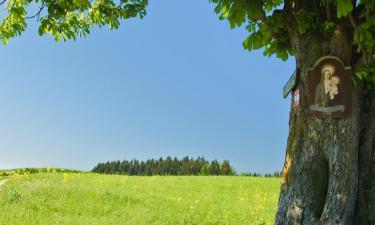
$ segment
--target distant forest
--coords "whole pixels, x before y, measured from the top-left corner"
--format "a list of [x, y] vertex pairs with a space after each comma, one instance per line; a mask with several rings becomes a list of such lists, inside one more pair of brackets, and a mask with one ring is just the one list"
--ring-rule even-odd
[[230, 164], [228, 160], [221, 162], [214, 160], [210, 162], [203, 157], [194, 158], [190, 158], [186, 156], [181, 159], [169, 157], [166, 158], [152, 159], [145, 161], [140, 161], [135, 159], [128, 161], [129, 160], [119, 161], [111, 161], [104, 163], [99, 163], [92, 171], [97, 173], [108, 174], [118, 174], [134, 176], [170, 175], [207, 175], [220, 176], [218, 175], [227, 176], [236, 175], [235, 171]]

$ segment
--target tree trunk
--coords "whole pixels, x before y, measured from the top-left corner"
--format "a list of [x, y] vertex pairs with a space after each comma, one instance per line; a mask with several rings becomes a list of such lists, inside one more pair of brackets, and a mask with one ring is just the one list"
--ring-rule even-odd
[[370, 179], [375, 173], [375, 160], [374, 156], [375, 138], [375, 91], [369, 94], [363, 93], [359, 87], [354, 87], [352, 95], [353, 99], [353, 107], [352, 116], [348, 118], [328, 119], [309, 118], [307, 111], [307, 68], [311, 68], [320, 57], [327, 55], [335, 56], [341, 59], [345, 65], [355, 67], [352, 40], [345, 27], [339, 26], [332, 37], [327, 38], [311, 33], [302, 37], [296, 32], [290, 32], [290, 37], [296, 53], [296, 60], [300, 75], [298, 86], [300, 93], [300, 106], [296, 108], [291, 107], [289, 127], [289, 134], [285, 162], [282, 174], [282, 182], [279, 201], [279, 206], [274, 225], [375, 225], [375, 180]]

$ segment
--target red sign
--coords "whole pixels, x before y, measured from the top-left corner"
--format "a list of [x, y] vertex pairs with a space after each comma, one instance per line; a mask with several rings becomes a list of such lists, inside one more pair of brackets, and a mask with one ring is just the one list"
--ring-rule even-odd
[[300, 96], [299, 89], [296, 89], [293, 93], [293, 108], [295, 108], [299, 106], [300, 100]]

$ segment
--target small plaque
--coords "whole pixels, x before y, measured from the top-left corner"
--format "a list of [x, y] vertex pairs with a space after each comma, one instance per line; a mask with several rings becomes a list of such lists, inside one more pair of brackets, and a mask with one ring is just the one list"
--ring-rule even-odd
[[351, 78], [352, 72], [351, 67], [345, 67], [341, 60], [339, 58], [332, 56], [324, 56], [315, 63], [314, 67], [308, 70], [308, 111], [312, 117], [325, 118], [339, 118], [351, 116], [352, 108], [352, 83]]
[[295, 71], [289, 79], [287, 83], [284, 86], [283, 91], [283, 95], [285, 99], [289, 94], [295, 87], [297, 83], [297, 72]]

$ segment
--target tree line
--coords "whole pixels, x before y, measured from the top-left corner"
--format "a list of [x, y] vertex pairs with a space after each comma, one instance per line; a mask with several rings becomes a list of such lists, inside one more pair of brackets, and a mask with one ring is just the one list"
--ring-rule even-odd
[[180, 159], [176, 157], [173, 158], [169, 156], [165, 158], [151, 159], [145, 161], [135, 160], [137, 159], [118, 161], [110, 161], [103, 163], [99, 163], [93, 168], [92, 172], [104, 174], [117, 174], [133, 176], [141, 176], [164, 175], [210, 175], [217, 176], [221, 175], [224, 176], [237, 175], [227, 159], [221, 162], [215, 159], [210, 162], [203, 157], [199, 157], [195, 159], [187, 156]]
[[245, 173], [241, 173], [240, 176], [244, 176], [259, 177], [280, 177], [281, 175], [281, 173], [280, 172], [268, 173], [263, 174], [254, 172], [253, 173], [251, 172], [243, 172]]

